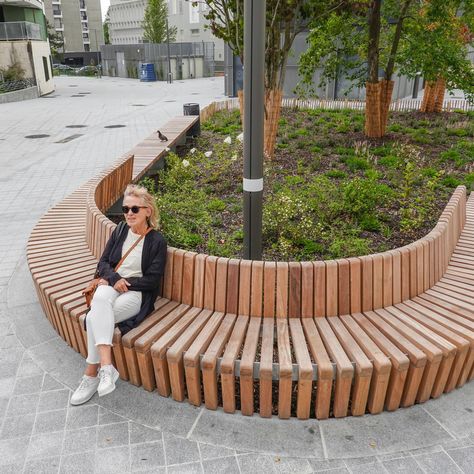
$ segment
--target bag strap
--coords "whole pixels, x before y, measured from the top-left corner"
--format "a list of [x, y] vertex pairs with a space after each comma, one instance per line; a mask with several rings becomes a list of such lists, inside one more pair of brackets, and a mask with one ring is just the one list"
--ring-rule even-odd
[[152, 229], [153, 228], [148, 228], [146, 232], [142, 235], [141, 235], [139, 239], [137, 239], [134, 243], [128, 250], [118, 263], [115, 268], [114, 271], [117, 272], [117, 271], [123, 262], [131, 252], [138, 244]]

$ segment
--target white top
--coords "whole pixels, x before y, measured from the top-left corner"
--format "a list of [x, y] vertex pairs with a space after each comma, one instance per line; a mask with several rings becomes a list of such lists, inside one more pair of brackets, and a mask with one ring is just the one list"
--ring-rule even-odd
[[[132, 277], [143, 277], [141, 265], [143, 246], [145, 238], [143, 238], [130, 253], [123, 262], [119, 268], [118, 271], [121, 277], [125, 278]], [[122, 257], [128, 250], [141, 236], [132, 232], [130, 228], [129, 230], [126, 239], [123, 244], [122, 251]]]

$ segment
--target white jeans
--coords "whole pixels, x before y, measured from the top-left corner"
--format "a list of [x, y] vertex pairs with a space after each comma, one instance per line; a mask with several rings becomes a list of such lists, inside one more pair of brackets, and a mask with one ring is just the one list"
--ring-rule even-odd
[[106, 285], [99, 285], [93, 297], [91, 304], [91, 309], [86, 318], [88, 352], [87, 363], [92, 364], [97, 364], [101, 361], [96, 345], [112, 345], [113, 334], [115, 324], [130, 318], [137, 314], [140, 310], [142, 298], [142, 293], [135, 291], [129, 291], [122, 293], [116, 291], [113, 287]]

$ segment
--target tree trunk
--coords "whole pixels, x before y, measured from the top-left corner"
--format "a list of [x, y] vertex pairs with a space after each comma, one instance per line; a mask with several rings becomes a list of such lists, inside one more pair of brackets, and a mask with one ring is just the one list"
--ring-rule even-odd
[[381, 80], [380, 83], [380, 136], [384, 136], [386, 132], [386, 128], [388, 120], [389, 111], [392, 95], [394, 85], [394, 81], [390, 80]]
[[434, 107], [436, 96], [436, 81], [426, 81], [424, 91], [423, 99], [421, 104], [420, 111], [425, 113], [429, 113], [434, 111]]
[[446, 86], [446, 82], [444, 78], [440, 77], [439, 77], [436, 82], [436, 86], [435, 91], [436, 92], [434, 105], [433, 112], [437, 112], [438, 113], [442, 112]]
[[381, 118], [380, 114], [381, 110], [381, 82], [374, 83], [372, 82], [366, 82], [366, 98], [365, 121], [365, 133], [367, 137], [376, 138], [381, 137]]
[[244, 93], [243, 89], [239, 89], [237, 93], [238, 95], [239, 103], [240, 113], [242, 128], [243, 130], [244, 122]]
[[279, 123], [281, 108], [282, 94], [283, 94], [281, 89], [274, 89], [265, 91], [265, 109], [264, 132], [264, 153], [266, 159], [273, 159], [275, 146]]

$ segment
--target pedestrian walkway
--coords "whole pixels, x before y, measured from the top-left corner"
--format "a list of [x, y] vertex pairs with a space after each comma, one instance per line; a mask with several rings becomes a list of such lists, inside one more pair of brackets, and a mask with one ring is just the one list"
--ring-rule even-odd
[[[25, 259], [26, 241], [36, 221], [53, 205], [175, 115], [181, 114], [184, 102], [198, 102], [202, 105], [222, 97], [223, 78], [182, 81], [171, 85], [113, 78], [57, 78], [57, 91], [47, 98], [0, 106], [0, 180], [3, 197], [0, 214], [4, 229], [0, 237], [0, 473], [41, 472], [104, 472], [209, 473], [326, 472], [337, 473], [426, 472], [445, 473], [474, 472], [474, 383], [419, 406], [380, 415], [318, 421], [266, 419], [214, 412], [173, 401], [120, 381], [116, 391], [101, 399], [96, 396], [85, 406], [71, 407], [67, 402], [84, 369], [84, 360], [58, 337], [44, 316], [37, 299]], [[29, 135], [50, 135], [42, 138], [24, 138]]]

